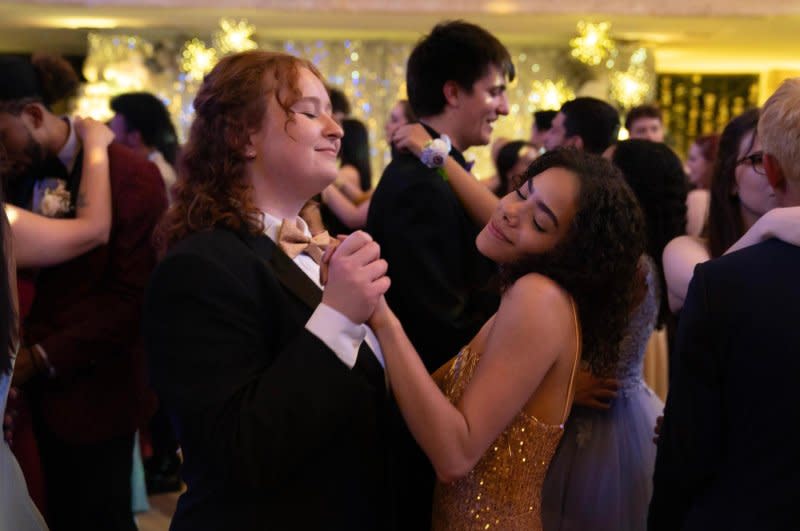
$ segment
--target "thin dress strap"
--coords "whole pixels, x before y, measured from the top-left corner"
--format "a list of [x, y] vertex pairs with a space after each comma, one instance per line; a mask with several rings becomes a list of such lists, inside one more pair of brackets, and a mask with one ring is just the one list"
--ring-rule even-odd
[[574, 300], [570, 296], [570, 304], [572, 311], [575, 329], [576, 341], [576, 351], [572, 370], [564, 407], [564, 411], [562, 415], [562, 425], [566, 422], [572, 403], [572, 396], [576, 372], [581, 355], [581, 334], [577, 312]]

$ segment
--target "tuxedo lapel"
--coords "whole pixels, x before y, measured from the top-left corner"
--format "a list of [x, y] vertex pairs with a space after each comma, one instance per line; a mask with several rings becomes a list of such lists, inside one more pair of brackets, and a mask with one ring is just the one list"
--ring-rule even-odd
[[292, 293], [310, 308], [316, 308], [322, 300], [322, 292], [318, 286], [266, 235], [255, 236], [247, 235], [243, 237], [245, 242], [265, 263], [275, 275], [284, 287]]
[[365, 340], [360, 346], [355, 364], [353, 370], [362, 374], [375, 390], [382, 394], [386, 394], [387, 389], [384, 371], [372, 350]]
[[75, 217], [76, 207], [78, 200], [79, 189], [82, 176], [82, 172], [83, 152], [81, 151], [76, 158], [73, 168], [67, 179], [67, 188], [70, 193], [70, 202], [72, 207], [70, 217]]

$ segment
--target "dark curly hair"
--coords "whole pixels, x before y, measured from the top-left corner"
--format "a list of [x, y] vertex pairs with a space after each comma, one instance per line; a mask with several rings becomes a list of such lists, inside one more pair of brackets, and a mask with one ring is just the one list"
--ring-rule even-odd
[[189, 139], [181, 154], [178, 171], [179, 177], [174, 190], [174, 201], [157, 230], [156, 241], [162, 251], [192, 233], [217, 227], [257, 234], [263, 232], [262, 214], [253, 202], [252, 189], [245, 177], [245, 149], [250, 135], [260, 129], [266, 112], [268, 98], [274, 97], [289, 117], [286, 125], [293, 119], [288, 109], [302, 96], [297, 84], [300, 68], [306, 68], [321, 80], [321, 75], [311, 62], [287, 54], [257, 50], [234, 54], [223, 58], [205, 78], [194, 101], [196, 116], [190, 130]]
[[[647, 234], [647, 253], [655, 262], [660, 264], [664, 248], [669, 241], [686, 233], [687, 213], [686, 201], [688, 189], [682, 163], [676, 154], [664, 144], [643, 140], [635, 139], [621, 142], [617, 144], [612, 161], [622, 172], [638, 200], [644, 215]], [[666, 291], [666, 283], [662, 268], [658, 267], [658, 273], [661, 302], [657, 325], [661, 327], [670, 315]]]
[[[746, 135], [756, 130], [760, 113], [759, 109], [751, 109], [731, 120], [724, 129], [720, 139], [710, 187], [710, 199], [708, 219], [703, 235], [708, 239], [708, 247], [711, 258], [718, 258], [746, 232], [741, 212], [741, 200], [735, 191], [736, 179], [735, 173], [741, 141]], [[755, 141], [754, 134], [751, 142]]]
[[500, 264], [501, 287], [507, 288], [522, 276], [534, 272], [544, 275], [556, 282], [572, 296], [576, 304], [582, 331], [582, 358], [592, 372], [599, 375], [611, 374], [616, 369], [619, 357], [619, 347], [641, 279], [637, 272], [639, 258], [645, 251], [644, 219], [636, 198], [618, 169], [599, 156], [572, 149], [557, 149], [546, 153], [533, 162], [521, 180], [524, 183], [551, 168], [564, 168], [579, 177], [580, 185], [576, 214], [564, 239], [552, 250], [544, 254], [534, 255], [513, 264]]

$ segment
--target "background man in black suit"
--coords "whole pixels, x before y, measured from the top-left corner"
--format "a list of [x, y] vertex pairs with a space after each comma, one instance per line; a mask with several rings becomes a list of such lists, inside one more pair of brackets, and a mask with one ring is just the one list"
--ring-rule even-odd
[[[498, 299], [483, 290], [494, 270], [492, 264], [478, 253], [474, 241], [480, 229], [470, 219], [448, 184], [436, 169], [426, 167], [414, 154], [404, 153], [395, 157], [384, 173], [373, 196], [367, 220], [367, 230], [381, 246], [383, 256], [389, 262], [392, 287], [387, 294], [387, 299], [429, 371], [433, 372], [457, 353], [497, 309]], [[413, 50], [407, 65], [408, 98], [413, 110], [433, 138], [446, 134], [452, 142], [451, 156], [466, 168], [462, 151], [472, 146], [487, 144], [490, 140], [494, 120], [509, 113], [505, 83], [515, 75], [508, 51], [496, 38], [480, 27], [462, 21], [439, 24]], [[396, 435], [408, 441], [407, 456], [400, 469], [409, 475], [398, 480], [399, 505], [404, 513], [399, 529], [429, 529], [433, 474], [427, 459], [406, 432]]]
[[175, 190], [175, 201], [162, 226], [170, 250], [153, 275], [145, 302], [145, 335], [153, 383], [174, 425], [185, 459], [181, 471], [188, 488], [179, 500], [171, 530], [392, 530], [388, 442], [384, 428], [387, 391], [377, 341], [365, 322], [389, 284], [377, 245], [362, 231], [347, 237], [330, 260], [329, 279], [322, 292], [317, 234], [312, 243], [307, 225], [298, 215], [305, 202], [335, 180], [341, 129], [332, 116], [329, 98], [318, 71], [307, 61], [284, 54], [254, 51], [224, 57], [206, 77], [194, 103], [197, 114], [183, 155], [183, 173]]
[[[697, 266], [680, 319], [676, 356], [677, 373], [672, 380], [659, 443], [649, 521], [649, 530], [792, 530], [798, 527], [798, 479], [800, 475], [800, 429], [797, 423], [800, 413], [797, 383], [800, 367], [800, 248], [773, 239]], [[738, 164], [751, 164], [756, 171], [764, 171], [781, 206], [800, 206], [800, 78], [785, 81], [764, 106], [757, 129], [763, 151], [756, 144]]]

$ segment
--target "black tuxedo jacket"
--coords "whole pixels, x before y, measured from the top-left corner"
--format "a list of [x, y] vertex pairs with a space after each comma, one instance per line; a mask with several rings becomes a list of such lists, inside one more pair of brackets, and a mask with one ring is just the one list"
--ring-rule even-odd
[[[366, 229], [380, 245], [382, 257], [387, 260], [392, 284], [387, 294], [387, 301], [402, 323], [405, 330], [429, 371], [433, 372], [454, 356], [469, 342], [498, 307], [499, 297], [485, 289], [497, 267], [478, 252], [475, 241], [480, 229], [469, 217], [447, 182], [435, 169], [427, 168], [414, 155], [403, 153], [395, 157], [383, 174], [371, 200]], [[464, 166], [463, 154], [453, 150], [451, 155]], [[438, 136], [433, 130], [429, 129], [431, 135]]]
[[697, 266], [680, 319], [676, 349], [677, 374], [672, 378], [658, 450], [649, 520], [649, 530], [786, 530], [800, 527], [800, 394], [796, 388], [800, 372], [800, 248], [773, 240]]
[[180, 498], [171, 530], [378, 530], [391, 529], [391, 496], [387, 471], [389, 460], [385, 424], [386, 392], [382, 369], [368, 348], [363, 345], [355, 369], [347, 368], [326, 345], [303, 327], [321, 298], [321, 290], [267, 237], [242, 236], [221, 228], [192, 235], [175, 245], [154, 272], [145, 302], [145, 337], [153, 384], [171, 418], [184, 453], [183, 475], [189, 489]]
[[[152, 233], [167, 205], [165, 189], [157, 167], [125, 146], [113, 142], [109, 147], [112, 223], [109, 242], [64, 263], [41, 270], [36, 281], [36, 292], [32, 308], [23, 325], [25, 342], [30, 345], [41, 343], [56, 371], [56, 378], [31, 380], [27, 395], [33, 399], [36, 415], [41, 414], [50, 429], [63, 440], [73, 444], [98, 443], [127, 434], [132, 435], [152, 414], [156, 404], [152, 392], [146, 389], [146, 367], [141, 335], [142, 301], [149, 276], [156, 264], [156, 252], [152, 242]], [[73, 198], [77, 198], [82, 168], [82, 154], [67, 182]], [[28, 208], [30, 196], [20, 202]]]
[[[469, 342], [498, 307], [499, 298], [484, 287], [496, 271], [494, 264], [477, 252], [475, 241], [479, 228], [469, 217], [449, 185], [437, 171], [426, 167], [413, 155], [401, 152], [387, 167], [372, 197], [366, 229], [380, 245], [382, 257], [387, 260], [392, 285], [386, 296], [429, 372], [433, 372], [454, 356]], [[410, 531], [430, 530], [432, 497], [435, 476], [429, 461], [409, 433], [399, 413], [395, 409], [392, 426], [400, 463], [396, 476], [397, 507], [402, 508], [397, 528]], [[461, 153], [454, 150], [450, 153], [463, 167], [466, 163]], [[430, 134], [438, 136], [435, 131], [428, 128]]]

